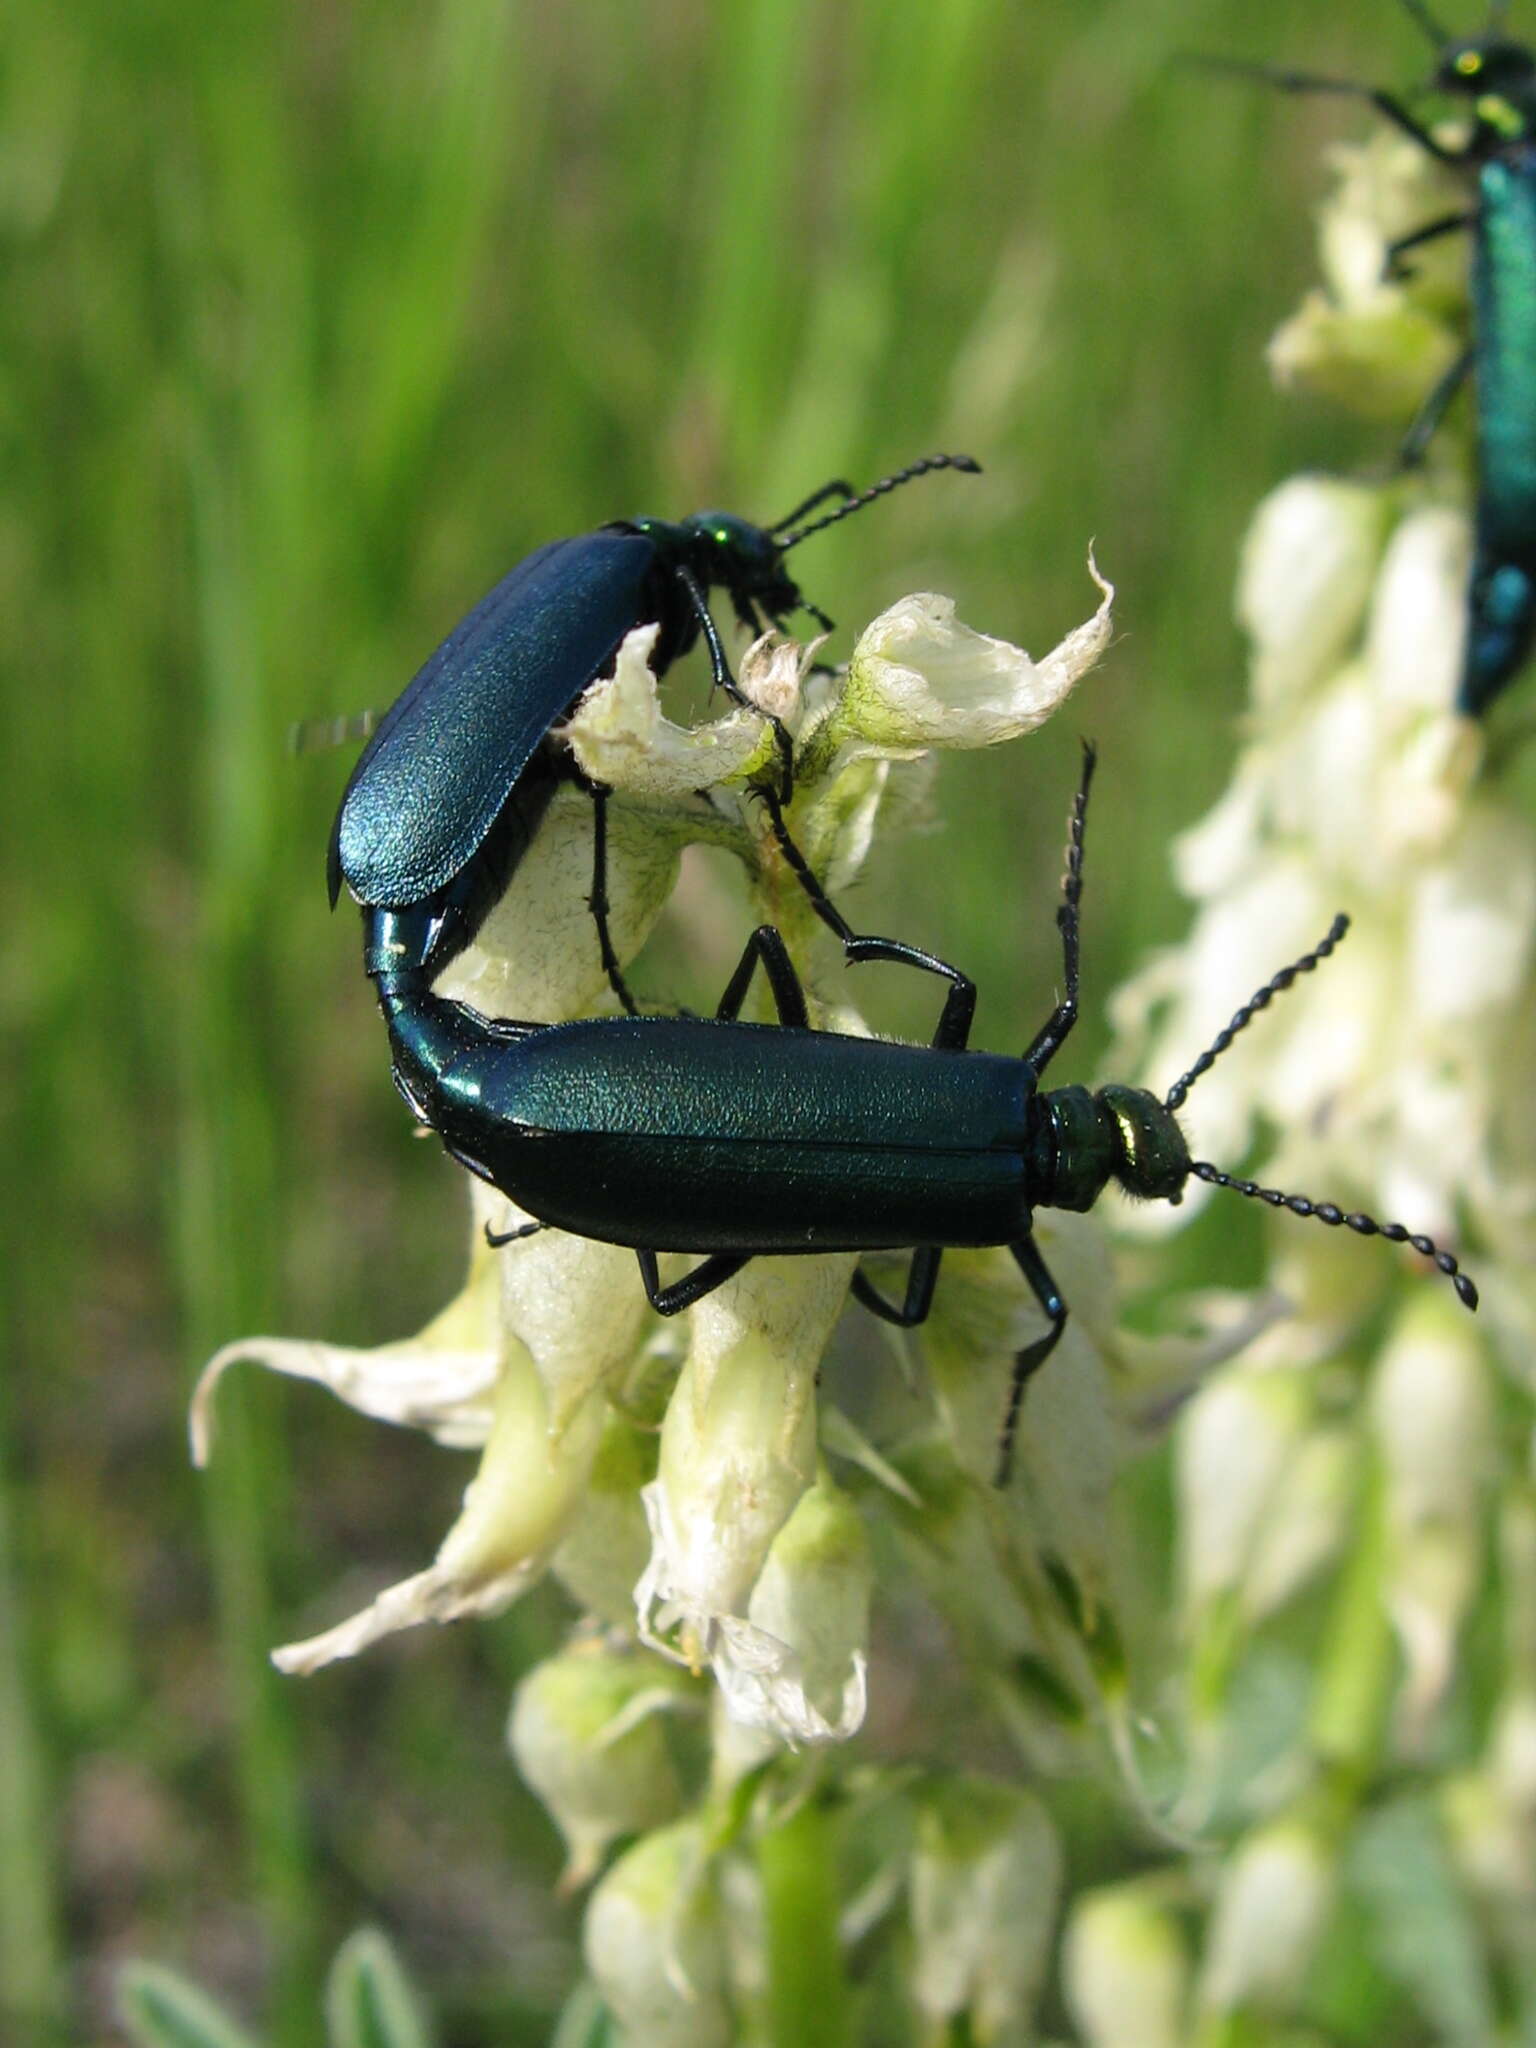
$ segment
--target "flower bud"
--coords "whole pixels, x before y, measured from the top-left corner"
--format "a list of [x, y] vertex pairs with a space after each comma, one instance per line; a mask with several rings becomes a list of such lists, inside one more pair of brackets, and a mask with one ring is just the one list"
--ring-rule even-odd
[[595, 1890], [586, 1914], [583, 1943], [587, 1964], [629, 2048], [727, 2048], [739, 2038], [730, 2009], [724, 1926], [698, 1823], [683, 1822], [642, 1838], [618, 1860]]
[[657, 1440], [654, 1431], [639, 1428], [625, 1415], [609, 1408], [581, 1510], [551, 1558], [551, 1571], [583, 1611], [613, 1626], [631, 1626], [634, 1613], [634, 1592], [649, 1556], [649, 1536], [641, 1490], [654, 1478]]
[[864, 1719], [869, 1607], [873, 1573], [867, 1537], [859, 1513], [822, 1467], [773, 1542], [749, 1603], [746, 1624], [725, 1616], [719, 1625], [729, 1653], [715, 1662], [726, 1710], [734, 1721], [763, 1730], [792, 1745], [841, 1741], [856, 1731]]
[[1401, 1314], [1379, 1363], [1371, 1394], [1371, 1418], [1382, 1462], [1387, 1536], [1385, 1599], [1408, 1665], [1402, 1699], [1410, 1745], [1423, 1741], [1427, 1722], [1452, 1675], [1458, 1632], [1482, 1574], [1484, 1499], [1493, 1457], [1491, 1400], [1486, 1368], [1475, 1329], [1446, 1289], [1421, 1290]]
[[569, 1890], [588, 1882], [615, 1839], [662, 1825], [678, 1812], [683, 1797], [666, 1738], [663, 1717], [686, 1701], [688, 1682], [676, 1669], [635, 1651], [614, 1651], [598, 1640], [583, 1641], [537, 1666], [518, 1685], [506, 1734], [519, 1770], [550, 1813], [567, 1844], [569, 1859], [562, 1883]]
[[1055, 1830], [1038, 1798], [1013, 1786], [973, 1776], [957, 1778], [939, 1786], [924, 1800], [911, 1867], [910, 1910], [914, 1949], [912, 1983], [920, 2011], [935, 2030], [968, 2027], [967, 2037], [980, 2047], [1013, 2036], [1029, 2024], [1049, 1956], [1062, 1874], [1062, 1856]]
[[1251, 1833], [1236, 1849], [1221, 1874], [1200, 1982], [1199, 2002], [1206, 2011], [1226, 2014], [1247, 2006], [1286, 2014], [1294, 2008], [1332, 1907], [1335, 1885], [1332, 1852], [1317, 1829], [1299, 1819], [1283, 1819]]
[[1190, 1982], [1189, 1958], [1176, 1916], [1160, 1903], [1145, 1884], [1125, 1883], [1082, 1894], [1071, 1911], [1064, 1941], [1063, 1968], [1066, 2002], [1087, 2048], [1183, 2048], [1190, 2038], [1185, 2016]]

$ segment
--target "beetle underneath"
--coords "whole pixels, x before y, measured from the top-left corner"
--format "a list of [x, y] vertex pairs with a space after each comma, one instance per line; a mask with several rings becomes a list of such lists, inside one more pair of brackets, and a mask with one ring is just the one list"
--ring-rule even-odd
[[[1137, 1086], [1039, 1087], [1077, 1019], [1084, 823], [1095, 758], [1089, 747], [1071, 814], [1063, 895], [1057, 914], [1064, 959], [1063, 996], [1021, 1058], [967, 1049], [975, 992], [969, 981], [951, 988], [932, 1044], [918, 1046], [811, 1030], [803, 990], [779, 931], [766, 925], [754, 931], [713, 1018], [609, 1017], [545, 1027], [490, 1019], [406, 981], [379, 983], [399, 1086], [411, 1108], [464, 1166], [539, 1219], [492, 1241], [503, 1244], [547, 1226], [635, 1249], [648, 1299], [665, 1316], [693, 1305], [758, 1256], [912, 1249], [904, 1298], [888, 1301], [862, 1271], [852, 1277], [853, 1295], [884, 1320], [911, 1327], [927, 1319], [945, 1247], [1003, 1245], [1010, 1251], [1048, 1321], [1045, 1333], [1017, 1351], [1000, 1444], [998, 1484], [1007, 1482], [1023, 1389], [1060, 1342], [1069, 1309], [1033, 1237], [1035, 1209], [1089, 1210], [1112, 1180], [1133, 1196], [1177, 1202], [1192, 1176], [1337, 1227], [1408, 1243], [1450, 1279], [1465, 1307], [1476, 1308], [1477, 1291], [1451, 1254], [1403, 1226], [1236, 1179], [1191, 1156], [1175, 1115], [1193, 1085], [1271, 1000], [1332, 953], [1348, 926], [1340, 916], [1320, 944], [1259, 989], [1163, 1100]], [[771, 1026], [738, 1019], [758, 965], [765, 970], [780, 1020]], [[663, 1287], [656, 1260], [662, 1251], [704, 1254], [693, 1271]]]

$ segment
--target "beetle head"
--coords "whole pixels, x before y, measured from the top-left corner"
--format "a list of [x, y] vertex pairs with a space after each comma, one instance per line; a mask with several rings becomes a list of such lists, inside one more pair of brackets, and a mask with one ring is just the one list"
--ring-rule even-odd
[[1527, 140], [1536, 130], [1536, 58], [1526, 45], [1496, 37], [1457, 40], [1447, 45], [1435, 72], [1436, 89], [1471, 100], [1479, 129], [1496, 141]]

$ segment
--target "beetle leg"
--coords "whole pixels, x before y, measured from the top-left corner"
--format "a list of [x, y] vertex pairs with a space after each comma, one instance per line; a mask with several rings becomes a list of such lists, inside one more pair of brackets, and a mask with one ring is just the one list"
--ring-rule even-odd
[[601, 961], [610, 985], [628, 1015], [637, 1017], [640, 1012], [626, 982], [611, 939], [608, 918], [610, 906], [607, 891], [607, 805], [611, 793], [607, 785], [582, 778], [593, 802], [594, 830], [592, 885], [588, 901], [597, 932]]
[[851, 1282], [851, 1292], [860, 1303], [883, 1320], [901, 1327], [916, 1327], [928, 1319], [942, 1256], [942, 1247], [923, 1246], [913, 1249], [904, 1299], [900, 1307], [883, 1296], [861, 1269], [856, 1269]]
[[777, 1009], [779, 1025], [808, 1030], [809, 1020], [803, 990], [782, 936], [773, 925], [762, 925], [752, 933], [739, 963], [717, 1007], [717, 1019], [733, 1020], [738, 1016], [756, 966], [761, 963], [768, 978]]
[[705, 1256], [700, 1265], [667, 1288], [660, 1287], [656, 1253], [637, 1248], [636, 1252], [647, 1297], [653, 1309], [662, 1316], [670, 1316], [690, 1307], [722, 1285], [750, 1261], [751, 1254], [722, 1253]]
[[880, 959], [905, 964], [943, 977], [951, 984], [932, 1045], [957, 1050], [967, 1045], [976, 999], [975, 984], [963, 972], [920, 948], [884, 937], [856, 934], [826, 894], [784, 823], [781, 803], [772, 791], [762, 792], [773, 834], [785, 859], [808, 896], [814, 910], [842, 944], [848, 964]]
[[494, 1231], [488, 1220], [484, 1225], [483, 1232], [486, 1244], [493, 1249], [500, 1249], [510, 1244], [527, 1238], [542, 1231], [550, 1226], [541, 1221], [533, 1220], [503, 1232]]
[[1478, 214], [1464, 210], [1435, 219], [1415, 230], [1388, 243], [1384, 252], [1383, 275], [1386, 279], [1401, 279], [1412, 275], [1412, 266], [1402, 266], [1399, 259], [1409, 251], [1426, 245], [1451, 233], [1469, 229], [1475, 225]]
[[1422, 404], [1401, 446], [1398, 459], [1400, 469], [1413, 469], [1421, 462], [1430, 441], [1473, 364], [1474, 352], [1469, 348], [1456, 359], [1437, 381]]
[[1095, 749], [1085, 742], [1082, 774], [1070, 817], [1062, 901], [1057, 910], [1057, 924], [1062, 936], [1064, 963], [1063, 998], [1022, 1057], [1037, 1077], [1057, 1052], [1076, 1022], [1078, 1008], [1080, 907], [1083, 873], [1083, 839], [1088, 799], [1096, 761]]
[[1008, 1404], [999, 1443], [999, 1456], [994, 1483], [1000, 1488], [1007, 1485], [1012, 1469], [1017, 1423], [1026, 1384], [1050, 1356], [1059, 1341], [1068, 1320], [1068, 1308], [1051, 1273], [1041, 1257], [1032, 1234], [1008, 1247], [1050, 1324], [1044, 1336], [1021, 1348], [1015, 1357]]
[[780, 802], [787, 802], [792, 794], [794, 776], [792, 739], [783, 721], [753, 703], [745, 696], [731, 673], [717, 628], [708, 607], [704, 591], [697, 578], [687, 566], [679, 565], [676, 572], [693, 607], [708, 650], [714, 683], [734, 702], [764, 718], [772, 730], [780, 764]]

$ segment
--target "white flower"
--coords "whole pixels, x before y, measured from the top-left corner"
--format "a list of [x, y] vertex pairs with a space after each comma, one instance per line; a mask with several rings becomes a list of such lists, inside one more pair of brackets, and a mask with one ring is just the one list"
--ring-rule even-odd
[[953, 600], [924, 593], [900, 600], [865, 629], [856, 646], [844, 690], [817, 739], [822, 746], [857, 741], [885, 749], [970, 748], [996, 745], [1038, 728], [1065, 699], [1078, 679], [1098, 661], [1110, 642], [1113, 591], [1090, 558], [1090, 574], [1103, 595], [1097, 612], [1036, 665], [1021, 649], [963, 626], [956, 618]]
[[943, 1783], [923, 1800], [910, 1879], [910, 1910], [914, 1946], [913, 1987], [920, 2010], [933, 2028], [951, 2030], [964, 2019], [968, 2037], [980, 2045], [1010, 2040], [1029, 2022], [1047, 1963], [1062, 1875], [1062, 1856], [1055, 1829], [1034, 1794], [991, 1780], [968, 1776]]
[[1125, 1883], [1082, 1894], [1073, 1907], [1066, 1932], [1063, 1959], [1064, 1988], [1071, 2015], [1090, 2048], [1183, 2048], [1190, 2038], [1186, 2014], [1190, 1974], [1186, 1945], [1176, 1916], [1145, 1884]]
[[713, 1662], [727, 1714], [731, 1720], [793, 1746], [843, 1741], [862, 1725], [865, 1711], [869, 1607], [873, 1574], [868, 1542], [858, 1511], [822, 1469], [775, 1538], [750, 1598], [745, 1625], [730, 1616], [719, 1617], [720, 1649]]
[[1363, 145], [1333, 151], [1341, 182], [1323, 212], [1322, 252], [1330, 290], [1309, 294], [1298, 313], [1283, 325], [1269, 346], [1269, 364], [1281, 384], [1295, 382], [1374, 418], [1407, 420], [1463, 346], [1456, 322], [1464, 289], [1454, 246], [1426, 246], [1408, 255], [1409, 276], [1386, 276], [1388, 244], [1465, 206], [1464, 191], [1421, 147], [1385, 127]]
[[1438, 1292], [1409, 1301], [1382, 1355], [1372, 1390], [1371, 1417], [1382, 1458], [1388, 1542], [1384, 1595], [1408, 1664], [1402, 1701], [1410, 1744], [1417, 1746], [1452, 1674], [1460, 1627], [1482, 1574], [1486, 1491], [1491, 1474], [1493, 1451], [1491, 1392], [1477, 1334], [1453, 1298]]
[[1316, 1829], [1300, 1819], [1282, 1819], [1246, 1837], [1222, 1871], [1201, 1977], [1199, 1996], [1203, 2009], [1223, 2014], [1248, 2006], [1285, 2012], [1292, 2010], [1326, 1926], [1336, 1886], [1330, 1849]]

